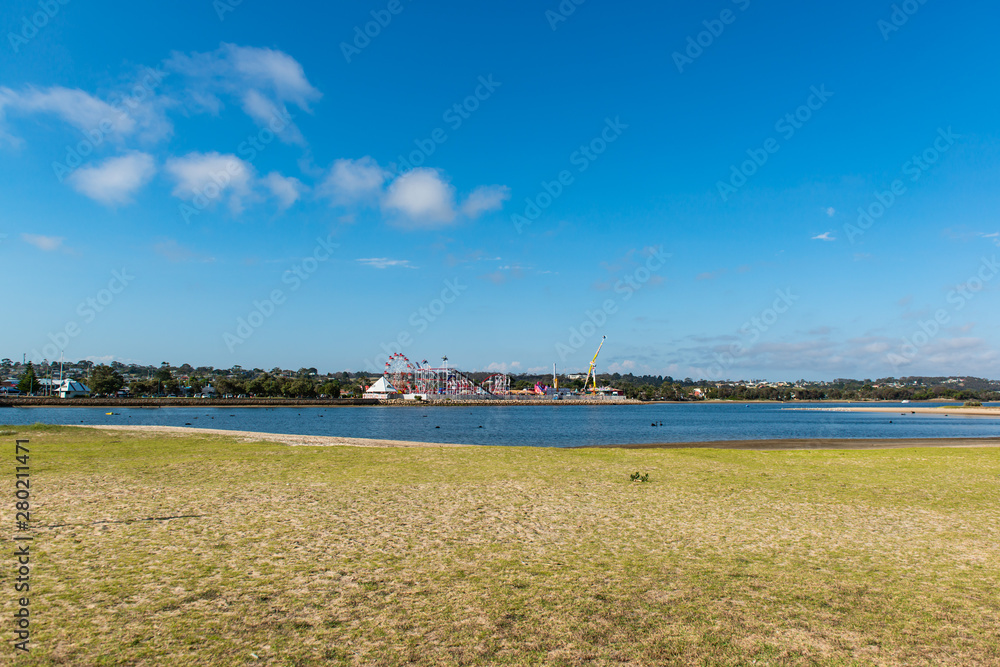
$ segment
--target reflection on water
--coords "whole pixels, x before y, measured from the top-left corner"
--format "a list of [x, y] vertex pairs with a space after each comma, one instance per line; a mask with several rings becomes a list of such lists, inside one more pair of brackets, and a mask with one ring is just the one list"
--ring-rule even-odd
[[[185, 426], [284, 433], [509, 446], [570, 446], [785, 438], [899, 438], [1000, 437], [1000, 419], [911, 414], [909, 404], [879, 404], [899, 410], [888, 414], [792, 410], [781, 404], [716, 404], [712, 403], [599, 406], [408, 407], [226, 408], [114, 408], [115, 415], [107, 415], [109, 408], [0, 408], [0, 423], [125, 424]], [[825, 409], [846, 404], [823, 403]]]

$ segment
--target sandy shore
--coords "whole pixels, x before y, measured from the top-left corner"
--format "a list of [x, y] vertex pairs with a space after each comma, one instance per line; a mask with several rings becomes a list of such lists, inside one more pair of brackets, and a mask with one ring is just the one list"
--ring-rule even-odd
[[808, 439], [739, 440], [723, 441], [641, 444], [609, 445], [599, 446], [631, 449], [674, 449], [697, 448], [735, 449], [766, 451], [846, 449], [847, 450], [890, 449], [924, 447], [1000, 447], [1000, 437], [995, 438], [922, 438], [900, 439], [838, 439], [834, 438]]
[[941, 416], [991, 417], [1000, 419], [1000, 407], [989, 407], [967, 408], [959, 406], [935, 407], [912, 407], [907, 405], [900, 407], [819, 407], [785, 408], [791, 410], [825, 411], [830, 412], [870, 412], [902, 415], [917, 414], [931, 414]]
[[[1000, 437], [994, 438], [929, 438], [907, 439], [786, 439], [751, 440], [598, 445], [592, 447], [605, 448], [650, 449], [676, 449], [699, 448], [736, 449], [767, 451], [832, 449], [887, 449], [917, 447], [1000, 447]], [[89, 425], [82, 427], [102, 430], [127, 431], [150, 434], [169, 434], [179, 436], [205, 434], [234, 437], [243, 442], [272, 442], [294, 446], [412, 447], [474, 447], [478, 445], [457, 444], [308, 435], [282, 434], [187, 427], [143, 425], [128, 426], [112, 425]]]
[[244, 442], [274, 442], [294, 446], [345, 446], [368, 447], [468, 447], [474, 445], [419, 442], [412, 441], [386, 440], [329, 436], [283, 434], [188, 427], [145, 425], [87, 425], [80, 427], [104, 430], [127, 431], [146, 433], [169, 434], [180, 436], [191, 435], [214, 435], [234, 437]]

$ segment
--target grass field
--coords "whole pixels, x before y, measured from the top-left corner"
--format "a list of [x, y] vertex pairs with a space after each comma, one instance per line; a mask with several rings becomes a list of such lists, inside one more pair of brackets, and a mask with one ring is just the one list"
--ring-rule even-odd
[[[704, 450], [293, 447], [210, 435], [183, 437], [36, 426], [1, 428], [4, 531], [13, 537], [14, 439], [30, 438], [34, 535], [32, 570], [32, 651], [13, 660], [13, 548], [3, 550], [3, 664], [134, 665], [839, 665], [1000, 664], [1000, 448], [771, 452]], [[649, 472], [649, 484], [628, 481], [635, 471]]]

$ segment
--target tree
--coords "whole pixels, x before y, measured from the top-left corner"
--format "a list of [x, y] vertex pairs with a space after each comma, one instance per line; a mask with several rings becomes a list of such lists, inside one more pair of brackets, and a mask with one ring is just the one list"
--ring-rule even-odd
[[23, 374], [21, 376], [18, 385], [19, 391], [26, 394], [33, 394], [40, 386], [36, 376], [32, 362], [28, 362], [27, 367]]
[[90, 380], [91, 384], [90, 388], [93, 393], [106, 396], [113, 395], [125, 385], [124, 380], [118, 371], [107, 365], [101, 364], [92, 369]]

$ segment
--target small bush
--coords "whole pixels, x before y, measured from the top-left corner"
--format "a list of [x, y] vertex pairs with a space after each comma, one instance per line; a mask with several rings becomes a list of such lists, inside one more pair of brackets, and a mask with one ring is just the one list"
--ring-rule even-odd
[[964, 407], [982, 407], [982, 405], [981, 401], [977, 400], [968, 400], [964, 402]]
[[649, 482], [649, 473], [643, 474], [638, 473], [640, 472], [636, 472], [632, 474], [631, 473], [630, 478], [632, 482]]

